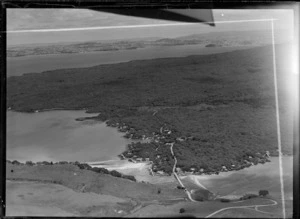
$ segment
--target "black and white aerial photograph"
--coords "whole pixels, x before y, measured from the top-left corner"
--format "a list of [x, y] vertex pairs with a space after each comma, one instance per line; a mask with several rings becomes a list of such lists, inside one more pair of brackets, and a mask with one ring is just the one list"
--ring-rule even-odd
[[294, 10], [286, 8], [258, 9], [188, 9], [110, 10], [75, 8], [7, 8], [6, 136], [6, 216], [144, 217], [247, 218], [293, 218], [293, 212], [293, 147], [294, 141], [295, 109], [298, 100], [299, 48]]

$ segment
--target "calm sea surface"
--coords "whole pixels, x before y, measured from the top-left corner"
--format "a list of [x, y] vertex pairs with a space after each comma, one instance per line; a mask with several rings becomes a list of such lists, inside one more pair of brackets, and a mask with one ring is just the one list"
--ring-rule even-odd
[[23, 162], [28, 160], [37, 161], [49, 160], [50, 161], [60, 161], [64, 160], [71, 161], [92, 161], [118, 159], [117, 155], [123, 152], [126, 148], [126, 144], [131, 143], [127, 139], [122, 137], [123, 134], [111, 127], [107, 127], [105, 123], [90, 121], [75, 121], [76, 118], [87, 116], [93, 116], [97, 114], [87, 114], [83, 111], [51, 111], [36, 113], [23, 113], [8, 111], [7, 114], [7, 159], [12, 160], [16, 159]]
[[133, 60], [141, 60], [171, 57], [183, 57], [191, 55], [201, 55], [218, 53], [248, 48], [244, 46], [237, 47], [211, 48], [200, 45], [185, 45], [181, 46], [171, 46], [153, 47], [131, 50], [109, 51], [105, 51], [86, 53], [62, 54], [18, 57], [7, 58], [7, 76], [14, 76], [21, 75], [25, 73], [32, 73], [67, 68], [89, 67], [102, 64], [108, 64], [132, 61]]

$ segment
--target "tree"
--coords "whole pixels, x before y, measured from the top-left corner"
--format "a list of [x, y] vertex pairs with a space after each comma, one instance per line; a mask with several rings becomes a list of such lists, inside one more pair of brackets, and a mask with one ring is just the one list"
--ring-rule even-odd
[[259, 192], [259, 196], [265, 196], [269, 194], [268, 190], [260, 190]]
[[76, 165], [81, 169], [86, 169], [91, 170], [92, 168], [92, 167], [85, 163], [80, 164]]
[[16, 160], [15, 160], [11, 162], [13, 163], [11, 164], [16, 165], [20, 165], [20, 162]]
[[222, 202], [230, 202], [230, 199], [227, 199], [223, 198], [219, 200]]
[[185, 211], [184, 207], [183, 209], [182, 207], [179, 212], [180, 213], [184, 213]]
[[33, 166], [34, 165], [32, 161], [26, 161], [26, 165], [31, 166]]
[[113, 169], [110, 173], [112, 176], [117, 177], [122, 177], [122, 174], [114, 170]]
[[156, 193], [160, 194], [161, 192], [161, 188], [158, 188], [158, 192]]

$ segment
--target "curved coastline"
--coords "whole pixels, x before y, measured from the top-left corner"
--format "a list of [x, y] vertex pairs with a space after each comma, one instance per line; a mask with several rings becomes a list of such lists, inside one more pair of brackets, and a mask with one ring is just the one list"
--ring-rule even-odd
[[[107, 126], [117, 128], [121, 132], [125, 133], [123, 136], [131, 140], [141, 141], [142, 140], [147, 140], [151, 143], [155, 143], [159, 147], [167, 144], [171, 142], [179, 143], [183, 141], [198, 141], [202, 139], [196, 139], [192, 136], [188, 136], [176, 135], [176, 130], [171, 127], [161, 127], [157, 128], [151, 132], [143, 130], [137, 130], [131, 127], [127, 124], [123, 122], [121, 117], [111, 119], [109, 112], [102, 112], [101, 110], [97, 110], [98, 116], [94, 117], [90, 117], [76, 118], [80, 121], [88, 120], [90, 119], [95, 120], [99, 120], [106, 123]], [[222, 167], [222, 169], [212, 170], [201, 172], [201, 169], [197, 171], [194, 170], [182, 172], [181, 175], [190, 175], [196, 172], [197, 174], [202, 175], [213, 175], [217, 174], [224, 172], [229, 172], [246, 168], [259, 163], [263, 163], [268, 162], [267, 157], [261, 157], [258, 159], [254, 159], [252, 163], [249, 161], [242, 164], [237, 168], [232, 168], [228, 166]], [[129, 147], [122, 154], [123, 159], [129, 161], [130, 160], [134, 162], [148, 162], [142, 160], [150, 157], [140, 157], [133, 154], [131, 148]], [[158, 168], [153, 168], [154, 166], [159, 167], [157, 164], [163, 158], [159, 158], [155, 165], [151, 162], [151, 167], [152, 173], [155, 172], [157, 176], [163, 176], [170, 175], [172, 171], [165, 172]], [[59, 110], [66, 110], [68, 109], [56, 108], [50, 109], [36, 109], [42, 112], [44, 111]], [[152, 114], [155, 118], [157, 115], [157, 110]], [[139, 144], [136, 143], [132, 143], [132, 148]], [[88, 114], [90, 109], [85, 109]], [[128, 156], [130, 152], [132, 156]], [[170, 162], [172, 165], [172, 158]], [[160, 58], [163, 59], [169, 59], [167, 58]], [[169, 157], [171, 158], [171, 153]]]
[[[149, 171], [149, 175], [153, 175], [153, 162], [149, 160], [142, 160], [142, 158], [136, 157], [135, 158], [129, 157], [125, 157], [123, 153], [128, 152], [129, 147], [128, 146], [147, 139], [150, 143], [160, 138], [158, 133], [156, 136], [150, 137], [143, 137], [137, 136], [133, 133], [134, 138], [128, 137], [126, 138], [133, 141], [125, 147], [128, 148], [122, 153], [118, 155], [119, 160], [95, 161], [88, 161], [86, 162], [92, 166], [99, 167], [104, 167], [104, 165], [108, 168], [112, 170], [117, 169], [125, 170], [126, 168], [131, 169], [140, 168], [140, 166], [146, 166]], [[238, 171], [234, 169], [224, 169], [214, 172], [205, 173], [181, 172], [179, 174], [180, 176], [199, 175], [205, 176], [206, 175], [218, 175], [222, 173]], [[109, 120], [101, 121], [105, 123], [107, 127], [111, 127], [117, 129], [121, 133], [127, 133], [122, 137], [126, 137], [126, 135], [131, 128], [130, 127], [124, 128], [120, 124], [120, 126], [114, 123], [110, 123]], [[77, 110], [79, 109], [61, 108], [55, 108], [49, 109], [40, 110], [37, 112], [25, 112], [28, 113], [35, 113], [51, 111], [62, 110], [68, 111], [69, 110]], [[77, 121], [83, 121], [90, 120], [99, 121], [98, 116], [94, 116], [90, 117], [81, 117], [74, 119]], [[259, 161], [250, 165], [248, 164], [237, 170], [239, 170], [259, 164]], [[165, 176], [169, 174], [163, 172], [159, 172], [154, 175], [161, 176]], [[85, 110], [85, 113], [88, 113], [86, 108], [84, 108], [79, 110]], [[266, 162], [269, 162], [267, 158], [266, 157]], [[11, 110], [15, 112], [20, 112], [18, 111]], [[272, 157], [279, 157], [277, 156], [269, 156]], [[122, 163], [122, 160], [127, 161]], [[149, 166], [150, 167], [152, 171], [149, 170]], [[265, 162], [261, 162], [262, 164]], [[101, 113], [98, 114], [101, 115]], [[164, 143], [167, 144], [169, 143]]]
[[[187, 142], [191, 140], [196, 142], [203, 141], [200, 139], [193, 139], [193, 136], [188, 136], [176, 135], [177, 131], [169, 127], [163, 133], [158, 129], [154, 129], [146, 131], [142, 129], [137, 130], [122, 121], [122, 115], [117, 115], [118, 118], [112, 118], [109, 112], [102, 112], [101, 109], [97, 110], [91, 110], [87, 108], [68, 108], [60, 107], [58, 108], [47, 108], [43, 109], [41, 108], [28, 110], [27, 112], [38, 112], [49, 111], [53, 110], [84, 109], [88, 113], [100, 113], [98, 116], [77, 118], [77, 121], [92, 120], [98, 120], [106, 123], [107, 126], [113, 127], [118, 129], [118, 131], [125, 133], [124, 137], [129, 139], [138, 141], [145, 140], [151, 143], [155, 143], [158, 147], [167, 143], [173, 142], [181, 144], [182, 140]], [[133, 151], [128, 149], [121, 155], [121, 159], [123, 158], [134, 160], [145, 159], [150, 157], [139, 157], [136, 155], [131, 156]], [[255, 164], [259, 163], [259, 162], [263, 163], [268, 161], [265, 157], [260, 156], [258, 161], [257, 159], [252, 162], [251, 160], [240, 165], [239, 169], [249, 166], [251, 166], [251, 162]], [[238, 168], [232, 168], [227, 166], [226, 168], [205, 172], [206, 174], [210, 174], [233, 170]], [[129, 108], [124, 110], [124, 114], [129, 113], [133, 109]], [[134, 143], [131, 145], [133, 149], [137, 146], [142, 147]], [[153, 114], [154, 117], [156, 117], [157, 109]], [[171, 59], [169, 58], [161, 58], [158, 60]], [[232, 54], [235, 52], [224, 52], [228, 54]], [[170, 168], [166, 173], [171, 173]], [[169, 159], [171, 159], [171, 155], [169, 153]], [[153, 158], [149, 159], [154, 162]], [[158, 168], [158, 172], [162, 170]], [[173, 132], [169, 135], [168, 132]], [[254, 51], [253, 48], [249, 50]], [[18, 111], [24, 111], [22, 110], [15, 110]], [[156, 164], [157, 167], [157, 161]]]

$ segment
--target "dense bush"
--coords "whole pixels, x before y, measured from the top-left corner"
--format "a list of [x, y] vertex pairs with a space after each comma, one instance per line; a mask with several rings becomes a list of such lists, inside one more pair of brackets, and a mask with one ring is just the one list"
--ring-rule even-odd
[[108, 174], [112, 176], [126, 179], [133, 181], [136, 181], [135, 177], [130, 175], [124, 175], [115, 170], [110, 171], [104, 168], [95, 167], [91, 168], [89, 165], [90, 168], [89, 168], [84, 164], [85, 165], [78, 164], [79, 168], [86, 169], [88, 169], [94, 172], [104, 174]]
[[110, 170], [110, 175], [114, 176], [115, 177], [122, 177], [122, 174], [114, 170], [112, 170], [111, 172]]
[[[219, 171], [222, 166], [229, 168], [233, 164], [238, 164], [237, 169], [245, 167], [252, 164], [244, 164], [244, 160], [249, 160], [249, 156], [258, 157], [257, 152], [263, 154], [268, 149], [271, 155], [276, 154], [276, 141], [275, 108], [273, 82], [273, 75], [269, 72], [272, 67], [272, 54], [269, 46], [251, 49], [203, 56], [139, 61], [109, 65], [104, 65], [81, 69], [66, 69], [14, 77], [9, 77], [7, 81], [7, 104], [14, 110], [32, 112], [38, 109], [65, 108], [79, 109], [88, 108], [88, 112], [101, 113], [94, 119], [106, 121], [108, 125], [117, 126], [116, 123], [125, 124], [134, 129], [125, 134], [140, 139], [142, 135], [151, 136], [153, 132], [158, 133], [161, 126], [167, 124], [172, 130], [172, 134], [166, 139], [160, 141], [165, 143], [172, 141], [181, 136], [192, 138], [183, 142], [175, 142], [174, 151], [178, 160], [178, 166], [187, 172], [194, 165], [197, 171], [202, 168], [206, 174]], [[133, 153], [143, 158], [149, 157], [158, 169], [170, 174], [174, 163], [169, 148], [161, 143], [138, 145]], [[278, 68], [278, 87], [281, 106], [280, 111], [288, 108], [289, 91], [286, 85], [285, 75], [285, 68]], [[285, 133], [282, 137], [282, 145], [286, 145], [283, 152], [291, 152], [291, 139]], [[288, 126], [286, 118], [282, 117], [282, 131]], [[249, 73], [249, 69], [259, 69], [259, 73]], [[156, 159], [156, 155], [161, 155], [162, 159]], [[260, 161], [254, 158], [253, 164]], [[280, 65], [280, 58], [276, 61]], [[158, 112], [153, 116], [154, 111]]]
[[230, 199], [222, 198], [219, 200], [222, 202], [230, 202]]
[[158, 188], [158, 189], [157, 193], [160, 194], [161, 192], [161, 188]]
[[110, 174], [110, 173], [107, 169], [103, 168], [102, 168], [95, 167], [91, 168], [91, 170], [97, 173]]
[[31, 161], [26, 161], [26, 163], [25, 164], [29, 166], [33, 166], [35, 164]]
[[260, 190], [259, 192], [259, 196], [265, 196], [269, 194], [269, 191], [267, 190]]
[[90, 170], [93, 168], [91, 166], [85, 163], [80, 163], [76, 165], [81, 169], [86, 169]]
[[16, 165], [20, 165], [21, 163], [19, 161], [15, 160], [11, 162], [12, 164]]

